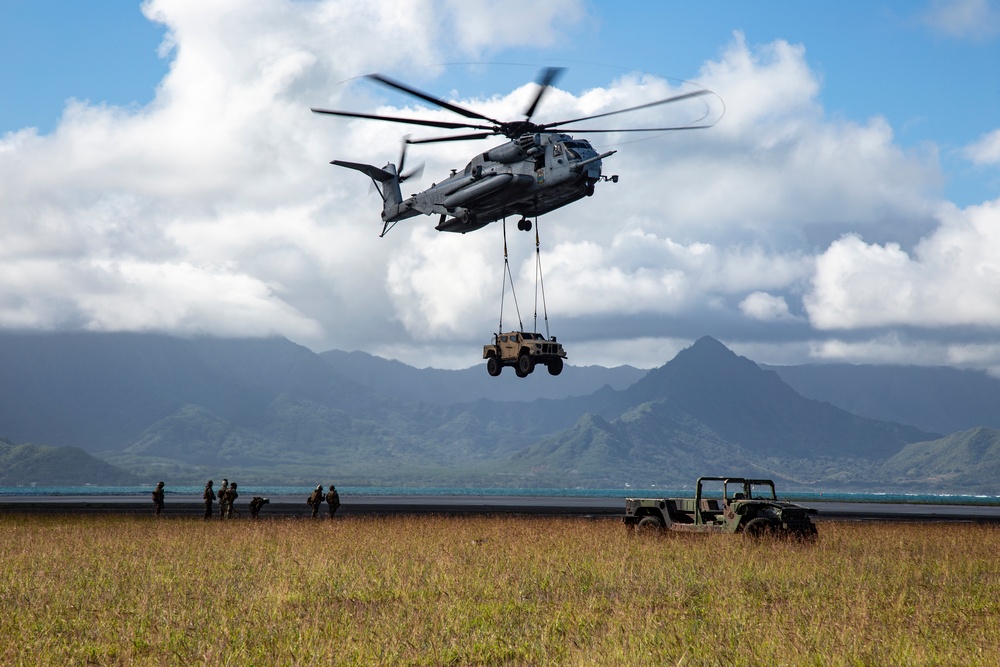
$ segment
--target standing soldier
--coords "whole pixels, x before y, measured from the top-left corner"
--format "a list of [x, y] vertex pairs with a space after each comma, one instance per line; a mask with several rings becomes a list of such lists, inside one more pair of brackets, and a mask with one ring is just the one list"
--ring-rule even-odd
[[228, 493], [228, 489], [229, 485], [228, 480], [224, 478], [218, 494], [218, 498], [220, 510], [220, 519], [226, 518], [226, 513]]
[[316, 518], [318, 515], [319, 508], [323, 500], [323, 487], [318, 484], [316, 488], [311, 494], [307, 500], [307, 504], [312, 508], [312, 518]]
[[212, 502], [216, 499], [216, 495], [213, 489], [213, 481], [208, 479], [204, 492], [203, 497], [205, 505], [205, 510], [204, 517], [206, 520], [211, 518], [212, 514]]
[[331, 484], [326, 495], [326, 501], [328, 505], [329, 517], [332, 519], [340, 505], [339, 493], [336, 491], [335, 486]]
[[237, 487], [237, 483], [233, 482], [230, 486], [226, 494], [226, 519], [232, 518], [233, 505], [238, 496]]
[[152, 498], [155, 509], [155, 516], [159, 516], [164, 506], [164, 482], [160, 481], [152, 493]]

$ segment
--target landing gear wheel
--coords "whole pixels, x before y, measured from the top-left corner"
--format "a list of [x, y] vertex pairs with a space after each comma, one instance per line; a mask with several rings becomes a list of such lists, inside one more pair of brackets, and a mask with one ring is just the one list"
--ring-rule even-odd
[[522, 353], [518, 358], [517, 365], [517, 369], [521, 377], [525, 377], [533, 371], [534, 367], [534, 360], [527, 354]]
[[500, 375], [503, 367], [499, 360], [496, 356], [492, 356], [487, 359], [486, 369], [489, 375], [495, 377]]
[[518, 222], [517, 226], [520, 231], [524, 231], [526, 232], [532, 230], [532, 222], [526, 218], [521, 218]]
[[547, 366], [549, 374], [553, 376], [557, 376], [562, 372], [563, 368], [563, 360], [557, 357], [549, 362]]

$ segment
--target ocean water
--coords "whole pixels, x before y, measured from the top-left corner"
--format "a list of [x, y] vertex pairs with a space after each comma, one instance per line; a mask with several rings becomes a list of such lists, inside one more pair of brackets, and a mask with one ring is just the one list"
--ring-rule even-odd
[[[692, 497], [694, 492], [693, 488], [565, 489], [535, 489], [432, 487], [363, 487], [341, 486], [336, 488], [342, 496], [419, 496], [574, 497], [613, 498], [640, 497]], [[796, 492], [782, 493], [779, 488], [778, 499], [800, 502], [846, 502], [1000, 506], [1000, 496], [964, 494], [877, 493], [826, 491], [822, 492]], [[133, 496], [150, 494], [153, 485], [109, 487], [87, 485], [54, 487], [32, 486], [0, 487], [0, 496]], [[248, 484], [238, 486], [242, 496], [309, 496], [314, 486], [273, 486]], [[204, 486], [166, 486], [165, 495], [200, 495]]]

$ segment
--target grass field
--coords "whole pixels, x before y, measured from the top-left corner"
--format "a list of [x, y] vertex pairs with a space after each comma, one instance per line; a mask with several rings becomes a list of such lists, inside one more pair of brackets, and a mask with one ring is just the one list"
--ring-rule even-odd
[[570, 519], [405, 517], [211, 522], [143, 517], [0, 515], [0, 665], [328, 665], [498, 665], [503, 664], [642, 665], [996, 665], [1000, 650], [1000, 528], [973, 525], [821, 523], [818, 543], [749, 542], [738, 537], [634, 537], [619, 522]]

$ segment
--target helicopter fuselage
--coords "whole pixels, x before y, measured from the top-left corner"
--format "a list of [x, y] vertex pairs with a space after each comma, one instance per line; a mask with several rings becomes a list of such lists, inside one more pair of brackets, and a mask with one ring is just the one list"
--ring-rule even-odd
[[525, 218], [536, 217], [593, 194], [595, 184], [602, 179], [601, 160], [616, 151], [598, 154], [589, 142], [559, 133], [538, 133], [519, 137], [475, 156], [462, 172], [454, 171], [448, 178], [404, 199], [392, 189], [399, 188], [395, 165], [391, 163], [380, 169], [364, 165], [340, 162], [336, 164], [364, 172], [383, 185], [380, 189], [384, 202], [382, 217], [386, 230], [399, 221], [419, 215], [441, 215], [437, 230], [462, 233], [473, 231], [509, 215], [519, 215]]

